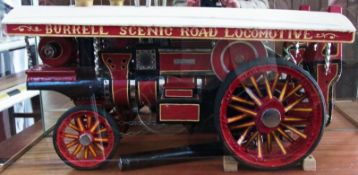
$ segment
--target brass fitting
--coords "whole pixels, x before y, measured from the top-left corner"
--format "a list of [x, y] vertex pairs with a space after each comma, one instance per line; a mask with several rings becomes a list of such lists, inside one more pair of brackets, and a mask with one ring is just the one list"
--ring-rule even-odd
[[110, 0], [110, 5], [113, 6], [123, 6], [124, 2], [124, 0]]
[[90, 6], [92, 6], [94, 2], [94, 0], [75, 0], [75, 6], [85, 7]]

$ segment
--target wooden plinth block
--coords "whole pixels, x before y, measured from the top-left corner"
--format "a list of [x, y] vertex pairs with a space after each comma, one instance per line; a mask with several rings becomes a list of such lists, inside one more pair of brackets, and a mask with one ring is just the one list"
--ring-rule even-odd
[[238, 170], [238, 162], [231, 156], [223, 156], [223, 167], [225, 172], [237, 172]]
[[303, 170], [306, 171], [316, 171], [316, 159], [311, 155], [310, 155], [304, 159], [303, 162], [302, 167], [303, 165]]

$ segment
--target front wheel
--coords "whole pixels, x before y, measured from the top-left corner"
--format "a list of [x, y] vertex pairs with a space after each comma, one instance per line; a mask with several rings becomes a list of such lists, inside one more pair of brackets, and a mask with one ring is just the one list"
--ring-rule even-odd
[[280, 59], [259, 59], [241, 65], [233, 72], [231, 72], [223, 83], [217, 94], [215, 110], [217, 116], [216, 124], [222, 140], [227, 149], [239, 162], [251, 167], [260, 169], [269, 170], [285, 168], [295, 164], [301, 161], [312, 152], [318, 143], [321, 137], [325, 123], [325, 105], [323, 96], [317, 84], [310, 74], [301, 68], [294, 64]]
[[113, 120], [105, 111], [89, 106], [78, 106], [69, 110], [61, 116], [56, 125], [54, 130], [53, 141], [55, 149], [60, 158], [67, 164], [76, 169], [94, 169], [99, 168], [107, 162], [114, 154], [119, 142], [119, 132], [117, 126]]

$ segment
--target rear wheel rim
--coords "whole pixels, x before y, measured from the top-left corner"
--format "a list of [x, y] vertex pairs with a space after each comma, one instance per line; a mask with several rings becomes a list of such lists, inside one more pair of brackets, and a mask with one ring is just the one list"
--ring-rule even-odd
[[234, 155], [239, 160], [252, 167], [265, 168], [275, 168], [287, 166], [300, 160], [313, 150], [319, 140], [324, 121], [324, 108], [319, 91], [308, 77], [296, 68], [289, 67], [284, 65], [268, 64], [266, 65], [256, 65], [238, 74], [228, 86], [221, 101], [220, 112], [220, 128], [222, 136], [228, 148]]
[[91, 110], [87, 110], [83, 109], [71, 113], [59, 124], [56, 135], [56, 141], [58, 149], [58, 154], [68, 163], [73, 166], [77, 168], [82, 168], [87, 169], [96, 168], [106, 161], [112, 153], [114, 149], [115, 143], [115, 136], [114, 131], [104, 116], [97, 112]]

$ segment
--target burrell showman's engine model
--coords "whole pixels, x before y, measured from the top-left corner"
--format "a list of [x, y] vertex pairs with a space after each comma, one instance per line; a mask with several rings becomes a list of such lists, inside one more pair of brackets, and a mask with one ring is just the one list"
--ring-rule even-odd
[[158, 7], [98, 6], [82, 7], [39, 6], [35, 7], [19, 7], [12, 10], [4, 20], [6, 32], [10, 35], [39, 36], [38, 53], [44, 64], [32, 68], [27, 71], [27, 89], [57, 91], [71, 98], [77, 106], [64, 113], [55, 126], [53, 137], [54, 146], [59, 157], [72, 167], [79, 169], [93, 169], [101, 166], [112, 157], [119, 146], [120, 136], [128, 130], [127, 122], [133, 120], [140, 109], [145, 107], [155, 115], [158, 123], [171, 124], [186, 124], [203, 126], [203, 121], [211, 121], [203, 127], [216, 129], [224, 149], [241, 163], [258, 169], [279, 169], [293, 165], [301, 161], [312, 152], [319, 142], [324, 129], [331, 122], [333, 88], [341, 73], [342, 43], [353, 43], [356, 30], [348, 19], [341, 14], [342, 8], [335, 6], [329, 7], [328, 12], [310, 12], [308, 6], [302, 6], [300, 10], [284, 10], [199, 7]]

